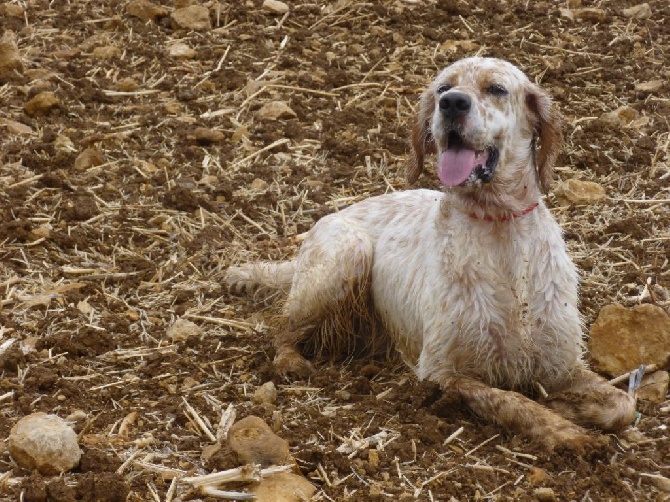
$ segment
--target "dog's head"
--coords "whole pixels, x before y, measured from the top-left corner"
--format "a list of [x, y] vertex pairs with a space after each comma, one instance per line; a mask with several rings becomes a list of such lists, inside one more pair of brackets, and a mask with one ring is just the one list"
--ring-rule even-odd
[[411, 137], [411, 153], [407, 167], [408, 183], [414, 183], [423, 170], [425, 154], [438, 153], [438, 175], [444, 186], [473, 191], [484, 189], [500, 190], [528, 174], [536, 178], [541, 191], [548, 192], [553, 175], [553, 167], [563, 142], [560, 115], [545, 92], [532, 82], [517, 68], [508, 62], [499, 59], [474, 57], [461, 60], [445, 68], [423, 93]]

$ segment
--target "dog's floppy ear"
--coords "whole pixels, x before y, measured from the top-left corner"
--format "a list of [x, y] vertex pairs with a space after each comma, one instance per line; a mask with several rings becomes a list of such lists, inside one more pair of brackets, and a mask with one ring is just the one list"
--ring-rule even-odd
[[535, 117], [534, 141], [539, 140], [539, 147], [536, 157], [536, 166], [539, 183], [542, 190], [545, 194], [549, 191], [553, 177], [553, 167], [563, 145], [563, 134], [562, 130], [563, 122], [562, 117], [548, 95], [537, 86], [533, 85], [526, 95], [526, 104]]
[[435, 95], [431, 86], [423, 93], [414, 122], [410, 138], [410, 152], [406, 167], [406, 177], [408, 184], [414, 184], [423, 171], [425, 155], [437, 152], [430, 128], [431, 121], [435, 106]]

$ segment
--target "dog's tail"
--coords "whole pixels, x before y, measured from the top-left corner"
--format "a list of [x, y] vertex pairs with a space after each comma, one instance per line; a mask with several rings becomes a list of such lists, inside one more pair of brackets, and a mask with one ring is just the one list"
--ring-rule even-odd
[[262, 262], [232, 266], [226, 271], [225, 281], [230, 291], [235, 294], [248, 296], [259, 301], [269, 302], [282, 293], [287, 293], [292, 283], [296, 265], [295, 261], [286, 261], [284, 262]]

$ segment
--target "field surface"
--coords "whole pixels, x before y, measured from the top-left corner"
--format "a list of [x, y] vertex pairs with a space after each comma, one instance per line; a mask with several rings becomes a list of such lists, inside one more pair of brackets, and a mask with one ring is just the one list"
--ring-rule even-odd
[[[405, 188], [403, 173], [409, 125], [422, 88], [450, 61], [476, 54], [506, 58], [519, 66], [551, 93], [565, 117], [566, 147], [558, 162], [556, 185], [569, 179], [596, 182], [607, 196], [595, 204], [573, 204], [553, 193], [547, 197], [583, 275], [581, 308], [588, 328], [605, 304], [653, 301], [668, 309], [670, 235], [670, 4], [665, 0], [650, 0], [648, 13], [630, 18], [635, 2], [547, 1], [291, 1], [286, 15], [261, 8], [260, 0], [207, 2], [208, 16], [197, 30], [180, 28], [171, 15], [190, 3], [183, 0], [158, 5], [94, 0], [28, 0], [0, 5], [0, 292], [0, 439], [22, 417], [41, 410], [71, 419], [84, 454], [78, 468], [60, 477], [43, 476], [18, 468], [0, 442], [0, 499], [14, 501], [152, 501], [205, 499], [180, 478], [237, 467], [237, 461], [226, 446], [215, 452], [211, 447], [224, 411], [234, 409], [237, 416], [260, 415], [287, 441], [303, 475], [319, 488], [314, 500], [552, 500], [669, 500], [648, 475], [670, 476], [669, 404], [641, 403], [639, 428], [611, 438], [609, 445], [591, 452], [546, 451], [472, 415], [459, 401], [418, 380], [404, 367], [379, 361], [321, 362], [311, 380], [285, 381], [272, 373], [271, 310], [230, 294], [221, 282], [228, 265], [256, 259], [282, 259], [295, 256], [299, 236], [323, 216], [367, 197]], [[279, 393], [274, 405], [252, 400], [256, 388], [272, 379]], [[179, 318], [198, 327], [177, 334], [171, 328]], [[418, 185], [439, 189], [437, 178], [429, 172]], [[602, 116], [623, 106], [628, 106], [613, 119]], [[654, 295], [640, 295], [648, 281]], [[373, 436], [382, 443], [354, 443]]]

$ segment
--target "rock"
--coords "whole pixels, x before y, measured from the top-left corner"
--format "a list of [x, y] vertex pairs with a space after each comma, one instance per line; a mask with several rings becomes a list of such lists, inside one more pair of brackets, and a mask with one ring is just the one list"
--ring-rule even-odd
[[98, 166], [104, 164], [105, 160], [102, 154], [98, 149], [93, 147], [89, 147], [82, 152], [78, 155], [74, 162], [74, 169], [79, 172], [87, 170], [90, 168]]
[[185, 319], [177, 319], [167, 330], [166, 335], [173, 341], [184, 341], [193, 336], [197, 336], [202, 333], [202, 329], [194, 323]]
[[536, 467], [531, 467], [528, 477], [529, 482], [534, 485], [539, 485], [545, 483], [550, 477], [546, 470]]
[[15, 34], [9, 30], [4, 32], [0, 40], [0, 74], [4, 74], [13, 70], [22, 68], [21, 56], [19, 52]]
[[167, 16], [169, 11], [165, 8], [147, 0], [132, 0], [126, 7], [127, 14], [136, 17], [145, 22], [154, 21], [158, 18]]
[[115, 85], [116, 90], [123, 92], [132, 92], [137, 91], [140, 87], [138, 83], [135, 79], [128, 77], [119, 80]]
[[294, 462], [289, 452], [288, 442], [273, 433], [271, 429], [261, 418], [251, 415], [237, 422], [230, 428], [227, 437], [230, 448], [235, 452], [241, 464], [255, 463], [263, 466], [276, 465], [283, 465]]
[[121, 54], [121, 50], [115, 46], [104, 46], [102, 47], [96, 47], [92, 52], [92, 57], [97, 60], [107, 60], [112, 59], [117, 57]]
[[23, 8], [18, 5], [11, 3], [5, 3], [0, 6], [0, 16], [10, 18], [20, 18], [24, 17], [25, 12]]
[[378, 470], [380, 462], [379, 455], [379, 453], [377, 449], [372, 448], [368, 450], [368, 464], [370, 469], [374, 472]]
[[211, 29], [211, 23], [209, 15], [209, 10], [205, 7], [201, 5], [191, 5], [187, 7], [175, 10], [171, 15], [174, 22], [178, 27], [191, 30], [206, 30]]
[[203, 146], [206, 146], [224, 141], [225, 135], [223, 132], [213, 129], [199, 127], [195, 131], [195, 139], [197, 143]]
[[38, 226], [32, 229], [29, 234], [31, 238], [36, 240], [41, 238], [44, 239], [48, 239], [50, 236], [53, 229], [52, 225], [48, 223], [43, 224]]
[[278, 0], [264, 0], [263, 5], [262, 3], [262, 8], [267, 11], [278, 14], [284, 14], [289, 11], [289, 6], [285, 3]]
[[599, 8], [580, 8], [573, 11], [575, 19], [591, 22], [603, 22], [606, 18], [606, 14], [604, 10]]
[[294, 118], [298, 116], [288, 105], [288, 104], [282, 101], [276, 101], [265, 104], [257, 113], [259, 118], [269, 120], [276, 120], [282, 118]]
[[602, 308], [595, 322], [591, 327], [588, 345], [591, 357], [596, 370], [612, 376], [617, 376], [632, 370], [643, 364], [665, 364], [670, 354], [670, 316], [660, 307], [649, 304], [641, 304], [630, 309], [618, 304], [611, 304]]
[[277, 400], [277, 391], [275, 386], [272, 381], [268, 381], [256, 389], [253, 398], [253, 402], [260, 404], [275, 404]]
[[172, 57], [179, 59], [190, 59], [194, 58], [197, 54], [197, 52], [185, 43], [181, 42], [177, 42], [169, 46], [168, 50], [168, 54]]
[[607, 124], [622, 127], [628, 126], [628, 125], [639, 117], [639, 112], [633, 108], [627, 105], [624, 105], [610, 112], [603, 114], [600, 118], [600, 120]]
[[0, 119], [0, 125], [4, 126], [9, 133], [15, 135], [29, 135], [33, 134], [33, 129], [29, 126], [13, 120], [9, 119]]
[[24, 105], [24, 109], [27, 114], [32, 117], [46, 114], [47, 113], [54, 108], [61, 106], [60, 100], [52, 92], [46, 91], [48, 92], [42, 92], [38, 94], [30, 100]]
[[659, 91], [664, 85], [664, 80], [653, 80], [651, 81], [639, 83], [635, 85], [635, 90], [641, 92], [647, 92], [651, 93]]
[[597, 183], [572, 179], [570, 179], [560, 184], [557, 188], [556, 194], [559, 199], [563, 199], [572, 204], [593, 204], [605, 198], [606, 194], [604, 187]]
[[536, 488], [533, 492], [533, 494], [539, 502], [552, 502], [558, 499], [553, 489], [545, 487], [541, 488]]
[[24, 417], [12, 428], [9, 437], [9, 451], [12, 457], [21, 467], [32, 470], [37, 469], [42, 475], [56, 475], [68, 471], [78, 465], [81, 455], [76, 433], [64, 420], [57, 416], [39, 412]]
[[288, 472], [282, 472], [264, 477], [261, 481], [249, 491], [256, 495], [255, 502], [301, 502], [310, 500], [316, 491], [315, 486], [302, 476]]
[[652, 12], [651, 8], [648, 3], [643, 3], [638, 5], [637, 5], [623, 10], [623, 15], [628, 18], [639, 19], [647, 19], [652, 16]]
[[665, 402], [667, 397], [670, 380], [670, 374], [666, 371], [657, 371], [643, 377], [638, 393], [640, 399], [659, 404]]
[[63, 134], [58, 134], [53, 142], [54, 147], [57, 152], [66, 153], [72, 153], [77, 151], [77, 150], [72, 141], [69, 137]]
[[259, 178], [255, 178], [251, 183], [249, 186], [250, 189], [254, 191], [266, 191], [269, 185], [265, 180]]

